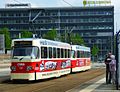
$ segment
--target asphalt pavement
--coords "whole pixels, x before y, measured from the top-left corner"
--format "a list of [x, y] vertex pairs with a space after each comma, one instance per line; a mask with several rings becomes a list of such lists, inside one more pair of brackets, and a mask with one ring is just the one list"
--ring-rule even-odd
[[0, 77], [5, 76], [11, 75], [10, 74], [10, 67], [11, 63], [10, 65], [10, 60], [7, 60], [3, 59], [5, 60], [0, 60]]

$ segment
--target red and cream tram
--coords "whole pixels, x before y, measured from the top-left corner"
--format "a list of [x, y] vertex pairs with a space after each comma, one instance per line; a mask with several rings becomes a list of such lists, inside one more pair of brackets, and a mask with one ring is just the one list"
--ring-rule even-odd
[[71, 70], [71, 66], [70, 55], [71, 48], [70, 44], [61, 42], [48, 40], [44, 39], [30, 38], [26, 39], [16, 39], [12, 40], [12, 45], [13, 51], [12, 49], [11, 72], [11, 80], [25, 79], [26, 80], [35, 80], [49, 78], [54, 77], [58, 77], [65, 74], [69, 74]]
[[44, 39], [34, 38], [25, 38], [23, 39], [16, 39], [12, 40], [12, 50], [11, 69], [11, 80], [36, 80], [49, 78], [54, 77], [58, 77], [62, 75], [69, 74], [72, 72], [77, 72], [87, 70], [91, 68], [90, 53], [90, 48], [82, 46], [74, 45], [69, 45], [71, 44], [61, 42]]

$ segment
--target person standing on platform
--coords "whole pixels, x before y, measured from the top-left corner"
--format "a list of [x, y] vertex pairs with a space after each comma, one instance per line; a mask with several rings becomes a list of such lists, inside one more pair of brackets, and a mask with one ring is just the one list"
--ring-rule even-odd
[[110, 73], [111, 71], [111, 76], [112, 84], [115, 84], [115, 80], [116, 68], [116, 63], [115, 56], [113, 55], [111, 55], [111, 62], [109, 63]]
[[111, 55], [113, 54], [109, 53], [108, 54], [106, 57], [104, 63], [105, 61], [106, 67], [106, 83], [109, 84], [111, 83], [111, 74], [109, 66], [109, 64], [111, 61]]

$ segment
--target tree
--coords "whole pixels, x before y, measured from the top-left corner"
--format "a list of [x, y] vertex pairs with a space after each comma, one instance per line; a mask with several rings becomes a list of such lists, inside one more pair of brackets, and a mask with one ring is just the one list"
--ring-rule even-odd
[[85, 43], [81, 36], [79, 34], [75, 33], [65, 33], [67, 32], [61, 34], [61, 41], [70, 43], [71, 45], [71, 43], [74, 44], [80, 45], [84, 45]]
[[61, 33], [61, 34], [60, 38], [57, 37], [57, 33], [56, 29], [53, 29], [47, 32], [47, 33], [43, 35], [43, 38], [47, 39], [54, 40], [57, 38], [61, 41], [64, 42], [68, 42], [68, 43], [72, 42], [72, 44], [83, 45], [85, 44], [84, 41], [80, 35], [76, 33], [72, 33], [68, 35], [68, 34], [65, 30], [65, 33]]
[[83, 45], [85, 44], [84, 40], [82, 38], [79, 34], [75, 33], [73, 34], [71, 34], [71, 40], [72, 44]]
[[8, 28], [3, 28], [1, 29], [0, 30], [0, 34], [4, 34], [5, 38], [5, 50], [12, 48], [11, 47], [11, 42], [10, 33]]
[[92, 53], [93, 59], [95, 62], [95, 57], [96, 57], [99, 51], [99, 49], [95, 44], [92, 49]]
[[29, 30], [22, 30], [21, 34], [21, 38], [31, 38], [33, 34], [34, 33], [27, 31]]
[[47, 33], [43, 35], [43, 38], [47, 39], [54, 40], [57, 38], [57, 33], [56, 29], [51, 29], [51, 30], [47, 32]]

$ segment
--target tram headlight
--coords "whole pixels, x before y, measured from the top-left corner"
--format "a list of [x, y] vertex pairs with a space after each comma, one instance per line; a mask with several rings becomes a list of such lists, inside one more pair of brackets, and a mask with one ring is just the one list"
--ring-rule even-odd
[[12, 71], [16, 71], [16, 67], [14, 66], [12, 66], [10, 67]]
[[27, 66], [26, 70], [28, 71], [32, 70], [32, 66]]

